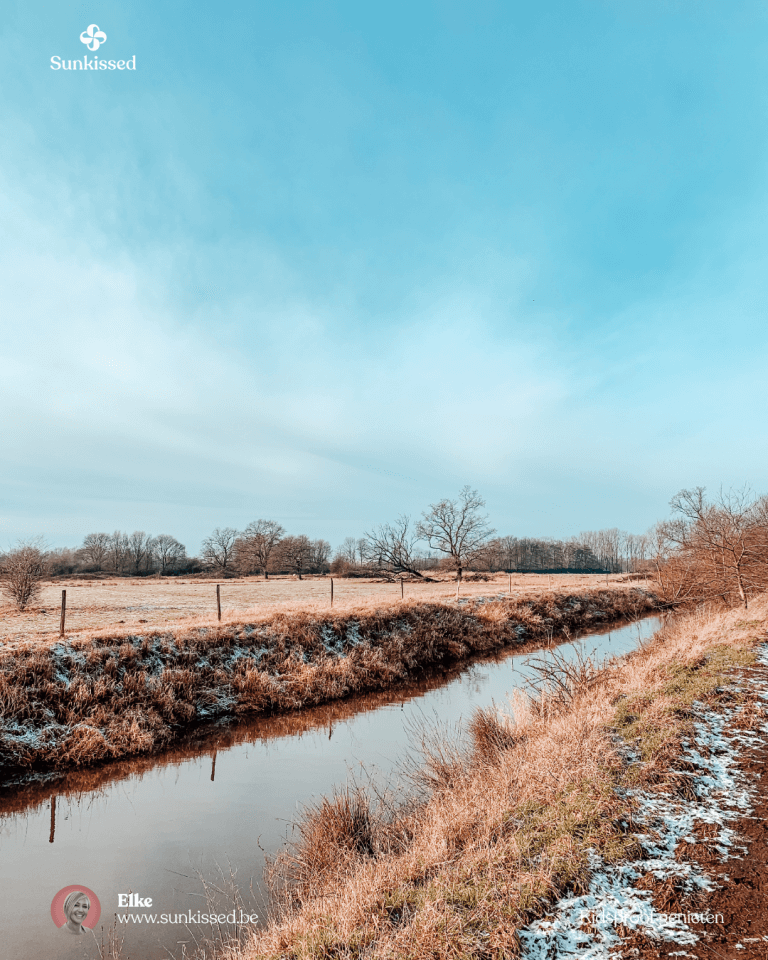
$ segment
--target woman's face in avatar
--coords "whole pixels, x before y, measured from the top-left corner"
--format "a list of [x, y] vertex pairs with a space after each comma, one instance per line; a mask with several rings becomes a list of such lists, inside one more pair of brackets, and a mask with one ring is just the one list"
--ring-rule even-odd
[[73, 905], [70, 911], [70, 919], [81, 925], [87, 916], [90, 909], [90, 902], [88, 896], [82, 896]]

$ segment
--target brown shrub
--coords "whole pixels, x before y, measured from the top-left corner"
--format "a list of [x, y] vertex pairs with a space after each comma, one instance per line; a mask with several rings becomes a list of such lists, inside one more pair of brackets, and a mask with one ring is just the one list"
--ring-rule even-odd
[[43, 582], [48, 573], [49, 565], [47, 558], [42, 549], [42, 540], [21, 541], [5, 555], [0, 555], [0, 589], [10, 597], [18, 611], [24, 611], [40, 594]]

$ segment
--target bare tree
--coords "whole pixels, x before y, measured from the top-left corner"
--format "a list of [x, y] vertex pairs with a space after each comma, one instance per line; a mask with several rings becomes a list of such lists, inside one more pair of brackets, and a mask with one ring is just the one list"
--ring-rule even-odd
[[86, 563], [94, 567], [98, 570], [103, 570], [106, 566], [110, 551], [110, 535], [106, 533], [91, 533], [86, 536], [80, 549], [80, 553]]
[[238, 531], [233, 528], [217, 528], [202, 542], [201, 558], [205, 564], [213, 568], [222, 575], [226, 574], [227, 570], [231, 567], [234, 555], [234, 546], [238, 536]]
[[312, 544], [308, 537], [304, 535], [286, 537], [280, 540], [277, 559], [279, 563], [287, 568], [292, 570], [298, 575], [298, 579], [302, 580], [302, 574], [307, 568], [311, 562], [313, 550]]
[[415, 545], [419, 539], [418, 534], [412, 530], [410, 518], [402, 514], [394, 524], [382, 524], [364, 535], [367, 542], [367, 556], [372, 563], [377, 563], [380, 569], [387, 565], [393, 573], [407, 573], [421, 578], [422, 574], [416, 567]]
[[430, 547], [446, 554], [455, 568], [457, 581], [461, 581], [463, 568], [479, 554], [494, 531], [488, 524], [488, 517], [479, 513], [485, 505], [484, 499], [467, 485], [461, 490], [457, 500], [444, 499], [430, 506], [417, 526], [418, 537], [426, 541]]
[[142, 563], [145, 563], [151, 546], [151, 538], [143, 531], [135, 531], [126, 539], [127, 554], [129, 558], [135, 574], [138, 575], [140, 571]]
[[152, 540], [153, 551], [160, 569], [160, 573], [164, 575], [168, 572], [176, 569], [186, 557], [186, 549], [177, 539], [170, 535], [166, 534], [160, 534]]
[[768, 586], [768, 506], [765, 498], [755, 499], [748, 490], [721, 492], [715, 502], [706, 500], [704, 487], [682, 490], [669, 503], [676, 515], [668, 522], [658, 525], [654, 533], [655, 565], [662, 593], [673, 602], [715, 600], [727, 603], [739, 603], [748, 608], [749, 597]]
[[360, 566], [364, 566], [368, 560], [370, 551], [370, 545], [366, 537], [362, 537], [357, 539], [356, 545], [358, 561]]
[[351, 565], [357, 564], [357, 540], [353, 537], [347, 537], [336, 550], [335, 557], [346, 562]]
[[109, 538], [109, 563], [115, 573], [121, 572], [125, 566], [128, 553], [128, 537], [120, 531], [115, 531]]
[[249, 524], [237, 540], [236, 549], [238, 564], [242, 569], [248, 572], [261, 572], [267, 580], [270, 559], [277, 545], [285, 535], [285, 529], [275, 521], [260, 519]]
[[135, 531], [130, 535], [126, 536], [126, 553], [130, 567], [135, 575], [139, 574], [143, 565], [146, 565], [150, 551], [152, 547], [152, 538], [143, 531]]
[[42, 583], [48, 572], [48, 563], [42, 538], [21, 540], [7, 553], [0, 558], [0, 587], [12, 600], [19, 611], [24, 611], [28, 605], [39, 597], [42, 587]]
[[331, 545], [327, 540], [321, 539], [311, 541], [310, 565], [314, 572], [319, 573], [326, 573], [329, 568], [329, 564], [331, 553]]

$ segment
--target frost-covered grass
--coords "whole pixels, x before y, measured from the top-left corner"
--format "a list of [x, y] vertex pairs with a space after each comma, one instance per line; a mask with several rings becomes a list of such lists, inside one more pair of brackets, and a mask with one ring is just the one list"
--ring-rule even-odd
[[465, 604], [407, 601], [333, 612], [280, 612], [266, 618], [196, 626], [180, 630], [153, 630], [96, 635], [75, 635], [56, 642], [20, 642], [0, 648], [0, 758], [4, 767], [71, 767], [160, 749], [194, 723], [253, 714], [287, 711], [393, 686], [429, 669], [489, 652], [507, 644], [533, 642], [559, 633], [647, 613], [659, 606], [653, 596], [639, 589], [615, 589], [573, 594], [549, 594], [534, 600], [498, 600], [482, 604]]
[[713, 856], [726, 857], [738, 848], [731, 821], [749, 806], [749, 786], [737, 769], [739, 751], [747, 750], [763, 720], [764, 683], [734, 682], [734, 670], [756, 664], [759, 651], [768, 638], [768, 600], [760, 598], [745, 621], [742, 612], [698, 613], [670, 624], [639, 651], [611, 663], [575, 671], [535, 699], [516, 698], [507, 711], [476, 714], [462, 742], [427, 740], [416, 790], [407, 800], [375, 799], [359, 791], [345, 791], [309, 810], [300, 825], [300, 839], [277, 859], [272, 872], [279, 911], [246, 947], [222, 951], [227, 960], [396, 957], [466, 958], [606, 956], [622, 928], [670, 937], [684, 948], [696, 935], [689, 920], [710, 880], [685, 852], [692, 845], [707, 845]]
[[[21, 613], [0, 594], [0, 643], [22, 640], [54, 640], [59, 634], [61, 589], [67, 589], [67, 632], [83, 636], [97, 633], [126, 634], [172, 629], [176, 631], [211, 624], [217, 620], [216, 579], [176, 577], [135, 577], [59, 578], [44, 585], [40, 600]], [[249, 622], [297, 612], [325, 616], [330, 608], [330, 584], [328, 576], [310, 575], [299, 581], [295, 576], [256, 577], [237, 577], [219, 582], [223, 622]], [[631, 584], [653, 588], [651, 582], [628, 581], [624, 575], [576, 574], [549, 575], [499, 573], [477, 581], [465, 578], [460, 587], [461, 599], [511, 594], [519, 599], [536, 599], [549, 592], [562, 593], [590, 592], [607, 587], [621, 591]], [[335, 578], [333, 613], [352, 614], [365, 607], [373, 609], [400, 599], [401, 584], [376, 578]], [[410, 580], [403, 585], [407, 601], [448, 602], [455, 599], [456, 583], [447, 572], [429, 580]]]
[[[742, 707], [708, 708], [694, 701], [690, 706], [692, 730], [683, 741], [678, 763], [691, 772], [688, 797], [651, 789], [630, 789], [624, 794], [633, 805], [633, 832], [641, 847], [640, 856], [612, 864], [590, 851], [590, 883], [585, 893], [561, 899], [554, 912], [521, 931], [523, 955], [531, 960], [558, 958], [607, 958], [622, 941], [618, 931], [635, 931], [653, 939], [690, 946], [698, 940], [703, 929], [717, 918], [695, 908], [700, 894], [715, 887], [712, 877], [696, 860], [678, 858], [679, 847], [699, 844], [704, 833], [711, 851], [720, 861], [747, 851], [730, 824], [751, 812], [754, 786], [739, 769], [739, 759], [743, 752], [758, 745], [768, 730], [768, 723], [758, 723], [756, 733], [733, 724]], [[764, 676], [750, 690], [763, 704], [768, 703], [768, 682]], [[678, 903], [658, 903], [660, 889]], [[675, 681], [675, 688], [688, 699], [692, 692]], [[768, 652], [764, 647], [758, 661], [768, 666]], [[722, 650], [710, 659], [724, 665]], [[691, 687], [701, 689], [698, 678], [691, 677]], [[637, 742], [646, 746], [641, 732]], [[654, 879], [643, 887], [643, 878]]]

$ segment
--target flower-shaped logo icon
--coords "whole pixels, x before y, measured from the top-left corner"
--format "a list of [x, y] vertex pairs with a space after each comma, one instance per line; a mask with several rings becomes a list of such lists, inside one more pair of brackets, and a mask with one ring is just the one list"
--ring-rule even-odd
[[91, 24], [80, 36], [81, 42], [87, 45], [89, 50], [94, 51], [98, 50], [101, 45], [107, 41], [107, 35], [95, 24]]

